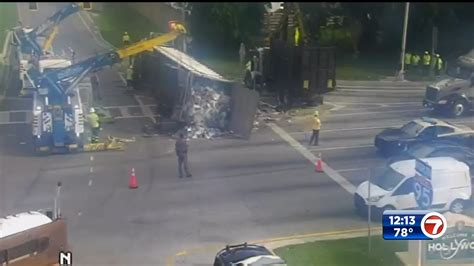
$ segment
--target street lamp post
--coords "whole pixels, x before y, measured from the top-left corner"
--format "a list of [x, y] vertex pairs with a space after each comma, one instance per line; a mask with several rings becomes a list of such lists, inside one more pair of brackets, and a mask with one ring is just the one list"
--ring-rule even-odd
[[403, 31], [402, 45], [400, 61], [401, 63], [401, 68], [398, 75], [399, 80], [404, 80], [404, 72], [405, 74], [404, 66], [405, 68], [404, 62], [404, 58], [406, 46], [407, 32], [408, 21], [409, 13], [409, 2], [407, 2], [405, 8], [404, 24]]

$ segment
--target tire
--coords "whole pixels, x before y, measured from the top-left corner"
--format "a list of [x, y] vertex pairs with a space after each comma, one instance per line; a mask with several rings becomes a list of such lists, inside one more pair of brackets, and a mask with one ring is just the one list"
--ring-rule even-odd
[[450, 212], [454, 213], [459, 214], [463, 212], [465, 208], [465, 202], [462, 200], [458, 199], [454, 201], [453, 201], [450, 206]]
[[467, 105], [467, 103], [463, 100], [459, 100], [455, 101], [451, 108], [451, 116], [455, 118], [459, 117], [466, 113]]

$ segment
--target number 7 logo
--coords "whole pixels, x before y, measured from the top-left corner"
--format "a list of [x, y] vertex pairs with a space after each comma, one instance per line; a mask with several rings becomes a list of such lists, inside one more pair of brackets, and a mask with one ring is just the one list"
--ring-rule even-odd
[[427, 214], [426, 214], [421, 221], [421, 229], [425, 236], [429, 237], [430, 238], [435, 239], [440, 237], [443, 236], [447, 229], [447, 223], [446, 218], [442, 215], [436, 212], [432, 212]]

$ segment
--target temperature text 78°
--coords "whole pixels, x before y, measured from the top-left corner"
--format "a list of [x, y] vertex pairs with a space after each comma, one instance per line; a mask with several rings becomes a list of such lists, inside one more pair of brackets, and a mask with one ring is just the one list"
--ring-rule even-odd
[[395, 237], [399, 236], [399, 235], [403, 237], [409, 236], [408, 235], [409, 233], [413, 233], [413, 228], [394, 228], [395, 233]]

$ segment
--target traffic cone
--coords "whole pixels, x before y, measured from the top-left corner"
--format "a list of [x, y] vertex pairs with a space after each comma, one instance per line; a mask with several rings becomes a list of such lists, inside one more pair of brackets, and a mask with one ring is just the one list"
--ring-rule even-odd
[[135, 170], [136, 169], [132, 168], [129, 182], [129, 187], [130, 189], [134, 189], [138, 188], [137, 177], [136, 179]]
[[318, 155], [318, 158], [316, 162], [315, 168], [315, 172], [325, 172], [323, 171], [322, 162], [322, 157], [320, 152]]

